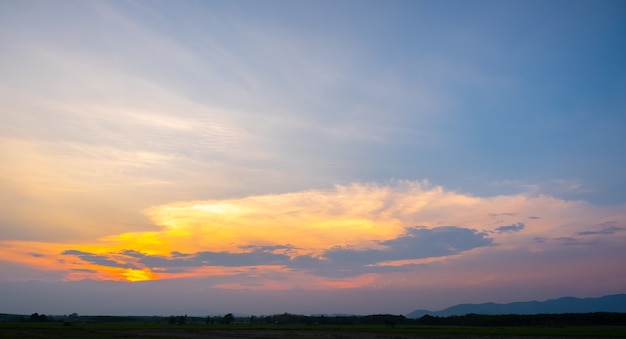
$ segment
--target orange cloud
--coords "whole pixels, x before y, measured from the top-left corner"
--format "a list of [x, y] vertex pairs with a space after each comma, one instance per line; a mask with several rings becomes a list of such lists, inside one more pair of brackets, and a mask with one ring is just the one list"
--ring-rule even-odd
[[[295, 286], [352, 286], [375, 283], [376, 277], [422, 265], [439, 265], [449, 260], [457, 260], [472, 252], [490, 252], [488, 245], [493, 242], [499, 250], [545, 250], [547, 242], [580, 241], [604, 237], [610, 233], [623, 234], [624, 206], [601, 208], [579, 201], [567, 201], [548, 196], [514, 195], [483, 198], [446, 190], [423, 182], [398, 181], [388, 185], [360, 184], [285, 194], [252, 196], [246, 198], [183, 202], [152, 206], [143, 212], [159, 229], [152, 231], [112, 234], [95, 241], [78, 243], [0, 242], [0, 255], [8, 261], [36, 267], [43, 270], [58, 270], [66, 272], [66, 279], [107, 279], [133, 281], [211, 276], [235, 276], [243, 273], [257, 284], [225, 282], [216, 285], [225, 288], [287, 288]], [[252, 268], [270, 273], [253, 277]], [[272, 280], [271, 275], [285, 276], [284, 280]], [[431, 236], [433, 243], [423, 239]], [[621, 241], [619, 236], [609, 241]]]

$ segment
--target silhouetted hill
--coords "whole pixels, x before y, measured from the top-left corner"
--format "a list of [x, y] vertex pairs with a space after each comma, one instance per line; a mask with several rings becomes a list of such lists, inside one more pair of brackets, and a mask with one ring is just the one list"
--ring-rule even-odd
[[438, 311], [420, 310], [416, 310], [407, 314], [407, 318], [419, 318], [425, 315], [438, 316], [464, 315], [467, 314], [486, 314], [490, 315], [507, 314], [546, 314], [569, 313], [613, 312], [626, 312], [626, 294], [619, 294], [593, 298], [584, 298], [564, 297], [552, 300], [542, 301], [516, 302], [504, 304], [491, 303], [473, 304], [461, 304]]

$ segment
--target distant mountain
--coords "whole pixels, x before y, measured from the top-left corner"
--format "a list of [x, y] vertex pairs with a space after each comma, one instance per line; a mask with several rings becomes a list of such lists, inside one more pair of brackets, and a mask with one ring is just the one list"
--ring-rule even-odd
[[407, 314], [406, 318], [419, 318], [425, 315], [438, 316], [464, 315], [469, 313], [494, 315], [501, 314], [537, 314], [560, 313], [579, 313], [602, 312], [626, 312], [626, 294], [619, 294], [593, 298], [584, 298], [564, 297], [556, 299], [543, 301], [516, 302], [504, 304], [491, 303], [473, 304], [461, 304], [438, 311], [420, 310], [416, 310]]

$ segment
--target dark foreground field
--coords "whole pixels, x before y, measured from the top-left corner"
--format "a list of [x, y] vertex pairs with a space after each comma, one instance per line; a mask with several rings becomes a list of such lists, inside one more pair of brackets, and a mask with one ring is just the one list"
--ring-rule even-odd
[[358, 338], [368, 339], [401, 338], [483, 338], [528, 338], [606, 338], [611, 337], [626, 338], [626, 327], [621, 326], [601, 327], [592, 326], [580, 327], [472, 327], [450, 326], [373, 326], [281, 325], [206, 325], [196, 324], [181, 326], [165, 324], [145, 324], [129, 323], [99, 324], [81, 323], [64, 326], [59, 323], [33, 323], [5, 322], [0, 324], [0, 338], [217, 338], [296, 338], [300, 339], [317, 338], [341, 338], [345, 339]]

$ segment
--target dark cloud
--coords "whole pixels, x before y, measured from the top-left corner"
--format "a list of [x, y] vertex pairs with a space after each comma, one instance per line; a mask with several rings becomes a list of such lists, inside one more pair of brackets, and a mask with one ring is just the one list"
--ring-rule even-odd
[[388, 247], [390, 253], [391, 260], [408, 259], [413, 259], [444, 256], [458, 253], [478, 247], [486, 246], [491, 244], [492, 240], [486, 233], [477, 231], [473, 229], [464, 228], [453, 226], [447, 226], [429, 229], [425, 227], [418, 227], [408, 228], [406, 234], [398, 238], [382, 242], [381, 244]]
[[579, 239], [572, 237], [559, 237], [553, 239], [557, 241], [562, 245], [569, 246], [585, 246], [592, 245], [596, 244], [596, 241], [583, 241]]
[[490, 218], [491, 217], [508, 216], [514, 216], [518, 214], [519, 213], [513, 212], [506, 212], [504, 213], [489, 213]]
[[286, 264], [290, 258], [286, 255], [282, 254], [276, 254], [269, 251], [260, 250], [256, 250], [251, 252], [236, 253], [220, 252], [199, 252], [194, 260], [199, 261], [204, 265], [215, 266], [228, 266], [232, 267], [237, 266], [274, 265]]
[[323, 253], [323, 259], [306, 256], [299, 256], [290, 261], [290, 267], [307, 270], [318, 275], [338, 277], [351, 276], [367, 273], [376, 273], [406, 271], [410, 270], [414, 265], [387, 266], [376, 265], [382, 262], [388, 261], [418, 259], [438, 257], [460, 253], [478, 247], [490, 245], [493, 241], [485, 233], [470, 229], [451, 226], [430, 229], [425, 227], [413, 227], [406, 230], [405, 234], [395, 239], [378, 242], [380, 249], [357, 249], [341, 247], [331, 249]]
[[387, 261], [411, 259], [418, 259], [443, 256], [455, 254], [478, 247], [489, 245], [493, 241], [485, 233], [470, 229], [451, 226], [433, 228], [419, 227], [408, 228], [405, 234], [395, 239], [379, 242], [381, 249], [374, 249], [358, 250], [347, 248], [334, 248], [324, 253], [324, 257], [334, 262], [345, 264], [359, 264], [364, 265]]
[[533, 240], [537, 243], [544, 244], [551, 243], [557, 246], [586, 246], [593, 245], [597, 243], [596, 241], [584, 241], [579, 238], [573, 237], [557, 237], [553, 238], [539, 237], [535, 237]]
[[126, 250], [119, 252], [119, 253], [123, 255], [132, 257], [137, 258], [141, 258], [145, 256], [146, 255], [142, 253], [134, 250]]
[[287, 255], [274, 253], [269, 249], [280, 248], [286, 248], [286, 246], [256, 247], [251, 246], [245, 247], [255, 249], [247, 252], [236, 253], [226, 252], [200, 252], [193, 254], [182, 254], [178, 252], [171, 252], [171, 258], [160, 256], [144, 256], [138, 261], [150, 268], [157, 267], [162, 268], [177, 267], [223, 266], [232, 267], [264, 265], [284, 265], [288, 263], [289, 259]]
[[85, 261], [94, 264], [104, 266], [122, 268], [127, 268], [138, 269], [135, 265], [128, 263], [120, 263], [114, 260], [109, 259], [106, 255], [96, 255], [91, 253], [74, 250], [67, 250], [61, 253], [63, 255], [72, 255], [76, 256]]
[[174, 251], [167, 255], [150, 255], [133, 250], [126, 250], [115, 253], [115, 260], [106, 255], [100, 255], [74, 250], [66, 250], [62, 254], [76, 256], [88, 262], [104, 266], [128, 268], [138, 268], [132, 263], [119, 262], [125, 257], [131, 262], [135, 262], [156, 272], [171, 273], [182, 272], [189, 268], [208, 266], [239, 267], [266, 265], [279, 265], [295, 270], [304, 270], [316, 275], [336, 278], [360, 275], [368, 273], [377, 273], [407, 271], [413, 269], [416, 265], [379, 265], [383, 262], [446, 256], [492, 244], [492, 239], [485, 233], [471, 229], [451, 226], [433, 228], [419, 227], [407, 228], [404, 234], [394, 239], [377, 242], [376, 248], [360, 249], [345, 247], [336, 247], [323, 252], [321, 256], [302, 255], [291, 257], [287, 253], [296, 249], [289, 245], [263, 246], [245, 246], [243, 252], [215, 252], [207, 251], [188, 254]]
[[416, 266], [420, 266], [415, 264], [401, 265], [396, 266], [386, 265], [365, 264], [354, 262], [352, 263], [348, 262], [334, 261], [321, 259], [309, 256], [299, 256], [289, 262], [289, 268], [307, 271], [315, 275], [333, 278], [343, 278], [361, 275], [363, 274], [374, 273], [404, 272], [412, 270]]
[[429, 229], [425, 227], [417, 227], [407, 228], [403, 235], [395, 239], [378, 242], [378, 249], [359, 249], [340, 247], [329, 249], [319, 257], [304, 255], [292, 257], [284, 253], [295, 249], [289, 245], [263, 246], [246, 246], [241, 248], [247, 251], [237, 253], [227, 252], [198, 252], [194, 254], [183, 254], [179, 252], [173, 252], [168, 256], [157, 256], [145, 255], [135, 251], [123, 251], [122, 253], [139, 259], [139, 263], [151, 268], [167, 269], [172, 268], [215, 266], [237, 267], [263, 265], [281, 265], [296, 269], [309, 270], [315, 272], [375, 272], [400, 269], [396, 267], [373, 266], [381, 262], [410, 259], [417, 259], [455, 254], [478, 247], [489, 245], [493, 241], [485, 233], [470, 229], [452, 226]]
[[502, 226], [496, 228], [497, 233], [511, 233], [518, 232], [524, 229], [525, 228], [525, 224], [520, 222], [515, 224]]
[[40, 257], [44, 257], [44, 255], [39, 253], [29, 253], [31, 256], [39, 258]]
[[187, 254], [176, 251], [172, 251], [171, 253], [172, 257], [179, 258], [186, 258], [194, 256], [191, 254]]
[[150, 268], [161, 268], [184, 267], [188, 267], [203, 266], [196, 263], [193, 259], [181, 258], [170, 258], [163, 256], [153, 256], [147, 255], [139, 260], [140, 263]]
[[608, 235], [612, 234], [626, 230], [626, 228], [618, 226], [617, 222], [611, 221], [613, 222], [608, 222], [599, 224], [595, 226], [595, 230], [583, 231], [576, 234], [580, 236], [597, 235]]
[[74, 268], [70, 270], [76, 272], [93, 273], [97, 273], [97, 271], [96, 270], [88, 269], [82, 269]]
[[244, 246], [240, 248], [245, 249], [257, 251], [265, 251], [272, 252], [282, 250], [289, 251], [287, 250], [291, 250], [294, 248], [290, 245], [279, 245], [267, 246], [263, 246], [247, 245], [249, 246]]

